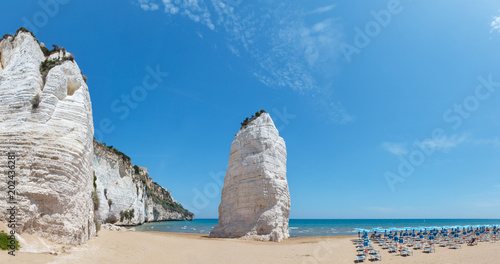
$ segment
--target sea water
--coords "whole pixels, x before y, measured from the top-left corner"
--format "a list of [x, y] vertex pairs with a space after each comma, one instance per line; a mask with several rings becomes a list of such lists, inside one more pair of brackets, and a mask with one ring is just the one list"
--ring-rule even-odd
[[[290, 237], [324, 236], [354, 235], [358, 233], [353, 229], [360, 228], [370, 229], [375, 228], [387, 228], [394, 227], [398, 228], [409, 227], [423, 227], [465, 225], [500, 225], [500, 219], [290, 219], [289, 224]], [[217, 223], [218, 219], [196, 219], [192, 221], [173, 221], [150, 223], [134, 227], [138, 231], [177, 232], [182, 233], [192, 233], [209, 234], [211, 230]]]

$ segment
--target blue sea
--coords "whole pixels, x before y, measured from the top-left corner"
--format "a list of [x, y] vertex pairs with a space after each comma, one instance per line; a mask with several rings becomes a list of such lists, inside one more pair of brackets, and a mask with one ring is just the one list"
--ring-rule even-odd
[[[356, 228], [361, 228], [370, 229], [380, 227], [380, 228], [401, 227], [426, 227], [464, 225], [500, 225], [500, 219], [290, 219], [289, 224], [290, 237], [325, 236], [354, 235], [358, 233], [352, 230]], [[149, 223], [134, 227], [138, 231], [177, 232], [184, 233], [194, 233], [209, 234], [211, 230], [217, 223], [218, 219], [196, 219], [192, 221], [176, 221]]]

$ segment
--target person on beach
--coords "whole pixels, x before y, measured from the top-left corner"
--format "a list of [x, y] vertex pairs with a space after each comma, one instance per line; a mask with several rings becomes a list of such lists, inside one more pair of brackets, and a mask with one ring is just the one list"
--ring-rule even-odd
[[468, 247], [469, 246], [477, 245], [476, 238], [472, 238], [468, 243]]

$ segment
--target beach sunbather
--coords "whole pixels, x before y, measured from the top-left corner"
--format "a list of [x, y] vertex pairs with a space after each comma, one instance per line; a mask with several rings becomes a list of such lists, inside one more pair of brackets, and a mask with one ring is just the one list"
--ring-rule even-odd
[[477, 245], [477, 239], [476, 238], [472, 238], [468, 243], [468, 244], [466, 245], [471, 246]]

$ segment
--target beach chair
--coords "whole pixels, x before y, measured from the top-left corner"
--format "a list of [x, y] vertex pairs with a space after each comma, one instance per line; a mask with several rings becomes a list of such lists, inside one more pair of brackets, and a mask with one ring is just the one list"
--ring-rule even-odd
[[393, 253], [397, 252], [397, 248], [393, 246], [389, 247], [388, 251], [389, 253]]
[[413, 247], [414, 250], [421, 250], [422, 248], [422, 244], [420, 243], [416, 243]]
[[370, 255], [370, 261], [381, 261], [382, 259], [382, 255], [378, 254], [372, 254], [374, 255]]
[[449, 245], [449, 249], [461, 249], [461, 245], [456, 243], [450, 243]]
[[439, 244], [440, 247], [445, 247], [449, 245], [449, 242], [447, 241], [441, 241]]
[[366, 256], [364, 255], [357, 255], [355, 261], [356, 263], [363, 262], [366, 260]]
[[423, 250], [424, 253], [435, 253], [435, 247], [431, 245], [426, 245]]
[[413, 251], [406, 248], [405, 248], [401, 250], [400, 251], [400, 255], [403, 256], [411, 256], [409, 255], [413, 256]]

